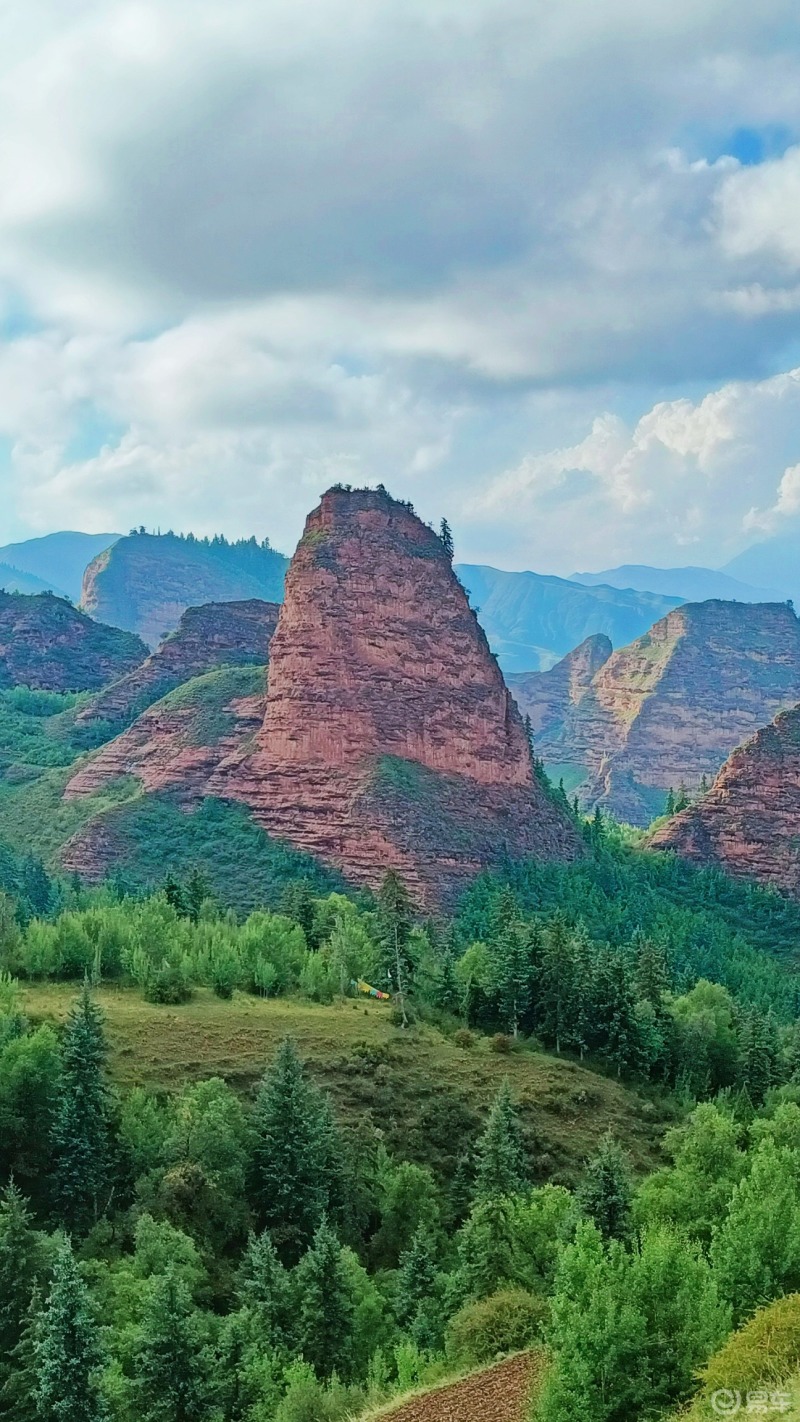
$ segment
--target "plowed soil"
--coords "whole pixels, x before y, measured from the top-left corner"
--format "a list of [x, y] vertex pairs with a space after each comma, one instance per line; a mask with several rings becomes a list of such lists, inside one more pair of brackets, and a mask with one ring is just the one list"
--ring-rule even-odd
[[543, 1359], [541, 1354], [527, 1353], [512, 1357], [456, 1383], [440, 1387], [402, 1404], [396, 1409], [381, 1415], [381, 1422], [528, 1422], [530, 1398], [535, 1384], [541, 1376]]

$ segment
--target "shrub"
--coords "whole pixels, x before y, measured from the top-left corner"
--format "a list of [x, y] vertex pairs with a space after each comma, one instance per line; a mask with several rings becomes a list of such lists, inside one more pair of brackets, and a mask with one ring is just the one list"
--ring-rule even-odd
[[472, 1032], [468, 1029], [464, 1028], [459, 1028], [453, 1035], [453, 1041], [456, 1046], [465, 1050], [471, 1049], [475, 1043], [475, 1038]]
[[514, 1048], [515, 1044], [513, 1038], [505, 1034], [499, 1033], [491, 1037], [489, 1043], [489, 1047], [492, 1052], [500, 1054], [509, 1054]]
[[800, 1367], [800, 1292], [786, 1296], [758, 1311], [739, 1331], [732, 1335], [722, 1348], [714, 1355], [702, 1372], [703, 1394], [710, 1394], [719, 1389], [747, 1390], [783, 1381]]
[[449, 1356], [460, 1365], [478, 1365], [492, 1361], [498, 1355], [522, 1350], [541, 1337], [543, 1326], [548, 1316], [548, 1305], [543, 1298], [518, 1288], [508, 1288], [478, 1301], [465, 1304], [451, 1319], [447, 1329], [446, 1347]]

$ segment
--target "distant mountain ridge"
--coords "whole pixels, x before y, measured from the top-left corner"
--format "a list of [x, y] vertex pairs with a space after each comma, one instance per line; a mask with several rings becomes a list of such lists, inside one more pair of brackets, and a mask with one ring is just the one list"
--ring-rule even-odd
[[784, 600], [785, 596], [776, 586], [757, 587], [732, 576], [727, 572], [699, 566], [664, 568], [643, 565], [628, 564], [594, 573], [573, 573], [570, 580], [585, 586], [606, 585], [622, 589], [651, 592], [693, 602], [712, 599], [731, 600], [752, 603]]
[[119, 538], [119, 534], [90, 534], [72, 531], [63, 531], [0, 547], [0, 563], [8, 565], [15, 573], [29, 575], [42, 585], [12, 588], [0, 572], [0, 582], [10, 591], [36, 592], [49, 590], [70, 598], [77, 603], [80, 597], [83, 574], [90, 561]]
[[491, 646], [506, 674], [546, 670], [590, 636], [603, 633], [616, 646], [631, 642], [682, 601], [655, 593], [618, 589], [608, 586], [585, 587], [568, 579], [528, 572], [509, 572], [482, 565], [458, 564], [455, 571], [467, 590]]

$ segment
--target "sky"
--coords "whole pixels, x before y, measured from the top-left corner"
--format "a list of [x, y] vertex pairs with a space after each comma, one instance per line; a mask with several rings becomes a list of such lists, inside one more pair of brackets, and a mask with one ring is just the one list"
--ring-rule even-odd
[[565, 574], [631, 562], [721, 565], [755, 540], [800, 532], [800, 7], [788, 0], [412, 0], [142, 0], [32, 0], [0, 9], [0, 543], [61, 528], [124, 532], [133, 525], [263, 537], [291, 552], [307, 512], [331, 482], [383, 483], [430, 520], [450, 519], [460, 559]]

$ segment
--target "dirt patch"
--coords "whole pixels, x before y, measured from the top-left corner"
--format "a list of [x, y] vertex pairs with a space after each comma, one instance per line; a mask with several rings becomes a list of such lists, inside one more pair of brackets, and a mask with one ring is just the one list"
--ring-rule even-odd
[[381, 1422], [477, 1422], [528, 1422], [531, 1396], [542, 1375], [544, 1359], [542, 1353], [526, 1353], [515, 1356], [453, 1384], [442, 1386], [401, 1404], [397, 1409], [381, 1415]]

